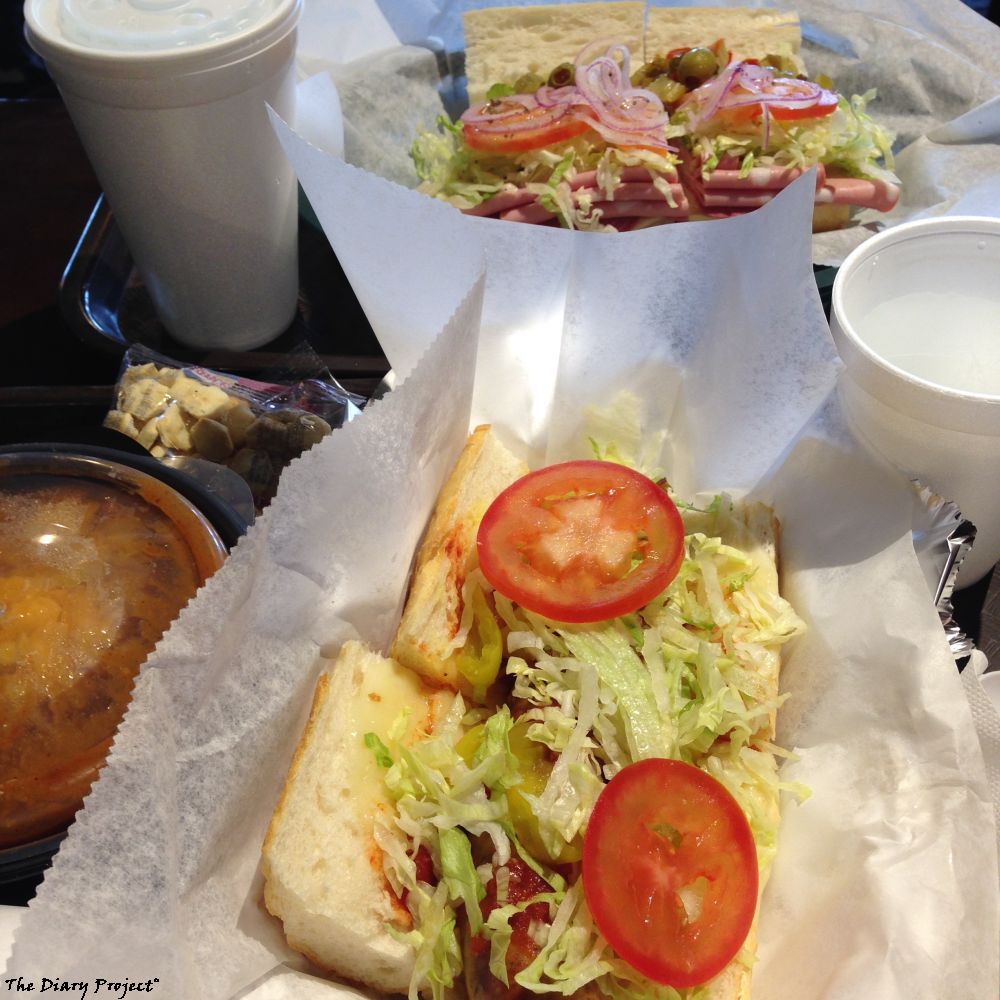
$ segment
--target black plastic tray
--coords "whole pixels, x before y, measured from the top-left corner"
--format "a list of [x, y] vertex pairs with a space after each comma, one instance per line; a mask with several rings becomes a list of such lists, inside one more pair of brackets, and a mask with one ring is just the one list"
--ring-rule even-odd
[[247, 375], [287, 370], [297, 348], [307, 342], [345, 387], [368, 397], [389, 370], [388, 362], [348, 281], [304, 197], [300, 196], [299, 235], [299, 298], [297, 312], [290, 326], [277, 339], [258, 349], [243, 352], [192, 350], [173, 339], [157, 318], [151, 300], [104, 196], [99, 198], [64, 271], [58, 296], [65, 320], [79, 339], [100, 351], [121, 357], [132, 343], [141, 343], [179, 361]]

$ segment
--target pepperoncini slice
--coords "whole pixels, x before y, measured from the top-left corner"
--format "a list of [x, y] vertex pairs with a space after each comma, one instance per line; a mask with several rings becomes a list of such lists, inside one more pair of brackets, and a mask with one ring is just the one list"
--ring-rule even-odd
[[474, 700], [481, 703], [485, 700], [487, 690], [498, 677], [502, 656], [502, 634], [482, 589], [477, 586], [472, 590], [471, 599], [473, 619], [465, 645], [458, 654], [456, 663], [459, 673], [470, 683]]

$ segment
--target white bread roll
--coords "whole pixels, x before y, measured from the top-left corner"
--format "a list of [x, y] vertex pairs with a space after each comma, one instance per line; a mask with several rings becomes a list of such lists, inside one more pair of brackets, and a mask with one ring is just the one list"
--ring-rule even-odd
[[496, 7], [468, 11], [463, 14], [465, 41], [465, 62], [470, 104], [483, 103], [489, 88], [496, 83], [513, 84], [523, 73], [534, 72], [547, 79], [550, 72], [564, 62], [573, 63], [584, 46], [602, 40], [626, 44], [637, 59], [641, 52], [645, 3], [631, 0], [620, 2], [595, 2], [517, 7]]
[[452, 693], [429, 689], [414, 673], [354, 642], [346, 642], [332, 670], [319, 679], [308, 724], [301, 738], [263, 846], [266, 908], [282, 921], [289, 945], [327, 972], [385, 993], [406, 993], [413, 969], [413, 950], [393, 939], [385, 929], [388, 922], [406, 931], [411, 923], [408, 911], [392, 893], [382, 871], [381, 853], [372, 836], [377, 813], [392, 810], [374, 754], [364, 744], [364, 734], [375, 731], [385, 742], [387, 730], [406, 708], [410, 710], [408, 741], [430, 731], [452, 702]]
[[717, 38], [723, 38], [735, 59], [760, 59], [775, 53], [798, 57], [801, 47], [800, 17], [793, 11], [746, 7], [648, 7], [643, 3], [624, 0], [619, 2], [593, 2], [516, 7], [494, 7], [464, 12], [465, 64], [470, 105], [484, 102], [488, 89], [495, 83], [511, 84], [528, 71], [545, 77], [562, 62], [573, 62], [585, 46], [598, 41], [624, 43], [632, 53], [633, 67], [676, 48], [711, 45]]
[[801, 32], [798, 14], [793, 11], [781, 11], [770, 8], [726, 7], [697, 7], [683, 8], [650, 6], [648, 13], [644, 41], [644, 56], [648, 60], [677, 48], [707, 46], [722, 37], [735, 60], [758, 59], [777, 54], [797, 55], [801, 48]]

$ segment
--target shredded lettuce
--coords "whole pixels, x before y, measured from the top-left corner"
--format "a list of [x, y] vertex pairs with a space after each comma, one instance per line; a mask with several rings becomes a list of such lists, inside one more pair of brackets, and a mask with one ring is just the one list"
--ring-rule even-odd
[[385, 769], [392, 767], [393, 761], [392, 757], [387, 748], [380, 738], [374, 733], [370, 732], [365, 734], [363, 739], [366, 747], [374, 753], [378, 766]]
[[625, 634], [613, 625], [597, 630], [565, 630], [562, 635], [572, 656], [595, 667], [600, 682], [614, 696], [625, 737], [625, 743], [630, 761], [671, 756], [674, 742], [670, 720], [662, 716], [657, 707], [649, 671]]
[[483, 922], [479, 903], [485, 896], [485, 890], [472, 859], [471, 846], [468, 836], [457, 828], [451, 827], [439, 831], [439, 845], [443, 881], [448, 887], [450, 899], [454, 901], [461, 901], [464, 905], [471, 932], [475, 934], [479, 932]]
[[667, 431], [660, 429], [655, 431], [643, 426], [640, 399], [635, 393], [625, 391], [616, 395], [610, 405], [588, 407], [584, 413], [584, 435], [596, 459], [628, 466], [642, 473], [655, 482], [664, 478], [664, 472], [660, 465], [668, 437]]
[[401, 932], [390, 924], [385, 928], [393, 938], [412, 947], [415, 954], [415, 963], [407, 1000], [419, 1000], [420, 989], [424, 983], [430, 986], [433, 1000], [445, 1000], [448, 991], [454, 984], [462, 969], [461, 949], [458, 939], [454, 911], [447, 905], [449, 889], [445, 882], [441, 882], [432, 893], [422, 889], [410, 892], [407, 898], [409, 907], [414, 916], [414, 930]]
[[[753, 166], [786, 166], [807, 168], [815, 163], [834, 168], [850, 176], [900, 183], [893, 171], [892, 135], [873, 120], [866, 107], [877, 96], [873, 90], [848, 98], [841, 96], [836, 110], [826, 117], [785, 121], [771, 120], [766, 149], [763, 145], [760, 125], [752, 122], [740, 127], [722, 119], [710, 120], [688, 131], [684, 141], [687, 148], [702, 158], [702, 175], [707, 178], [725, 156], [740, 159], [740, 173], [745, 177]], [[684, 125], [684, 113], [679, 111], [678, 122]]]
[[503, 982], [505, 986], [510, 986], [506, 963], [506, 958], [513, 930], [510, 921], [513, 916], [523, 912], [530, 907], [542, 903], [550, 903], [558, 905], [566, 894], [561, 891], [551, 893], [542, 893], [521, 902], [499, 906], [490, 913], [485, 923], [485, 934], [490, 943], [490, 955], [489, 966], [491, 973]]
[[524, 189], [535, 193], [547, 210], [556, 212], [563, 226], [586, 231], [611, 231], [601, 220], [601, 213], [586, 200], [576, 204], [569, 184], [579, 172], [596, 171], [596, 184], [604, 197], [610, 197], [620, 181], [622, 169], [633, 166], [646, 167], [653, 182], [664, 175], [675, 176], [677, 157], [671, 153], [639, 148], [623, 149], [610, 145], [594, 131], [539, 149], [508, 155], [473, 150], [465, 142], [461, 124], [443, 116], [438, 119], [438, 132], [422, 130], [411, 145], [410, 153], [420, 185], [417, 190], [449, 202], [459, 209], [470, 209], [502, 191]]

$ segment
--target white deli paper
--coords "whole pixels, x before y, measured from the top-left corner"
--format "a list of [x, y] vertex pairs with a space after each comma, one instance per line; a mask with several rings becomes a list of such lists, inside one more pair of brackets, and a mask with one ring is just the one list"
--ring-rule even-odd
[[[413, 303], [413, 342], [431, 345], [399, 388], [290, 466], [274, 502], [179, 619], [145, 665], [108, 764], [19, 929], [7, 978], [157, 982], [153, 994], [180, 1000], [357, 995], [314, 976], [284, 945], [279, 925], [262, 911], [258, 851], [323, 662], [318, 656], [354, 634], [385, 650], [397, 619], [412, 555], [436, 493], [473, 420], [490, 419], [513, 447], [554, 459], [587, 452], [580, 438], [581, 408], [634, 393], [651, 443], [662, 439], [661, 462], [684, 490], [747, 489], [774, 505], [782, 520], [784, 589], [810, 627], [786, 661], [779, 737], [800, 756], [785, 774], [813, 789], [806, 803], [787, 802], [777, 861], [763, 907], [754, 999], [996, 997], [998, 986], [998, 908], [996, 835], [982, 759], [964, 694], [908, 536], [913, 495], [908, 484], [855, 450], [843, 431], [834, 391], [837, 370], [808, 261], [811, 183], [806, 177], [760, 212], [738, 219], [631, 234], [638, 258], [621, 255], [622, 238], [559, 233], [552, 249], [566, 278], [564, 303], [526, 339], [509, 329], [476, 330], [489, 280], [457, 278], [441, 301], [427, 300], [401, 276], [385, 292]], [[441, 311], [452, 315], [440, 336], [421, 336]], [[529, 417], [510, 409], [511, 398], [537, 402]], [[530, 366], [538, 401], [523, 383]], [[417, 198], [386, 185], [386, 197]]]

